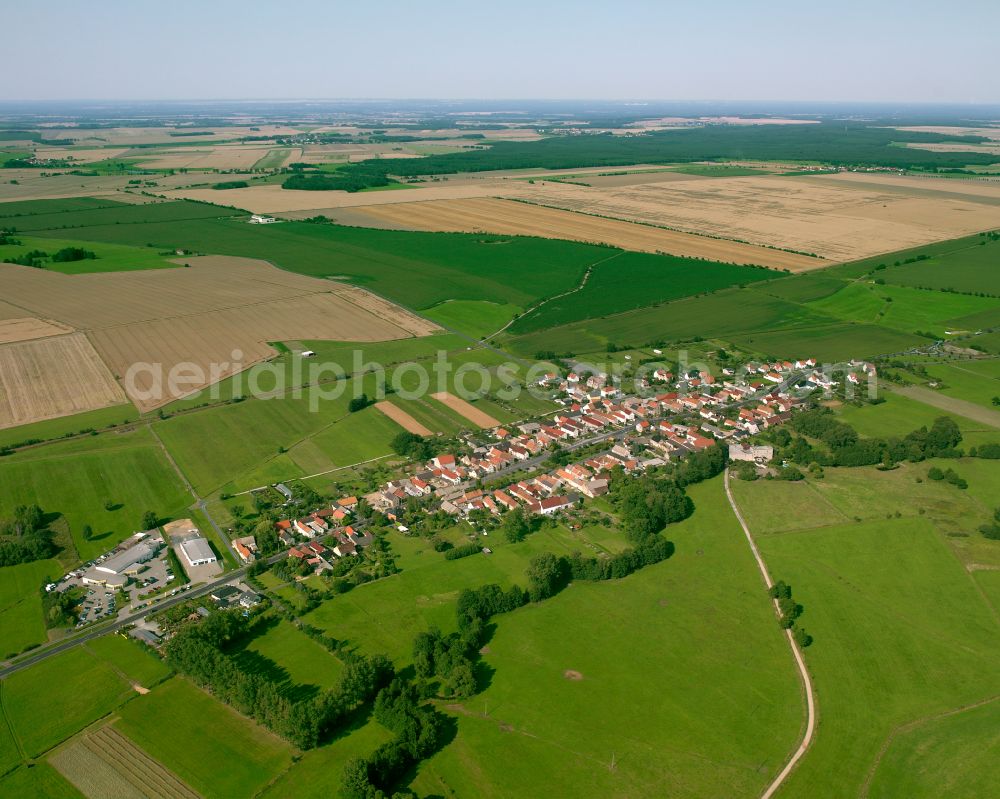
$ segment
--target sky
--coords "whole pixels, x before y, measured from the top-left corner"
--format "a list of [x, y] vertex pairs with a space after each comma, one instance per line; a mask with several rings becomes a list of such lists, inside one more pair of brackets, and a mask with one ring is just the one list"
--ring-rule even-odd
[[418, 0], [350, 0], [172, 0], [163, 4], [145, 0], [0, 0], [5, 35], [0, 54], [0, 100], [390, 98], [756, 100], [1000, 103], [1000, 0], [663, 0]]

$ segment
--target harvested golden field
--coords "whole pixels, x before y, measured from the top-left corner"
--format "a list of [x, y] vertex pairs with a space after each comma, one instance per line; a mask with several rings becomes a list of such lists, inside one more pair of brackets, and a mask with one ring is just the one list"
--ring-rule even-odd
[[[45, 128], [43, 134], [46, 139], [74, 139], [78, 144], [98, 146], [116, 145], [125, 146], [161, 143], [165, 145], [238, 139], [249, 136], [291, 136], [304, 132], [301, 128], [282, 125], [263, 124], [258, 126], [183, 127], [179, 128], [162, 126], [109, 128], [97, 130], [62, 127]], [[170, 135], [200, 133], [206, 135]]]
[[25, 310], [0, 300], [0, 320], [9, 320], [21, 318], [25, 316]]
[[964, 235], [996, 227], [1000, 219], [992, 201], [971, 196], [955, 196], [962, 188], [928, 194], [923, 179], [895, 176], [900, 182], [880, 188], [881, 175], [866, 173], [856, 182], [815, 177], [756, 176], [655, 183], [614, 188], [588, 187], [556, 183], [534, 184], [508, 181], [503, 195], [575, 211], [660, 225], [677, 230], [811, 253], [832, 261], [846, 261]]
[[953, 179], [928, 176], [904, 175], [888, 173], [858, 173], [844, 172], [834, 174], [807, 176], [798, 179], [818, 185], [829, 185], [873, 189], [913, 197], [947, 200], [960, 199], [995, 206], [1000, 204], [1000, 182], [995, 178], [973, 178]]
[[[145, 203], [158, 201], [134, 192], [134, 187], [129, 187], [128, 182], [132, 177], [128, 175], [116, 176], [91, 176], [71, 175], [67, 173], [44, 173], [39, 170], [24, 169], [20, 170], [4, 170], [4, 180], [0, 180], [0, 203], [4, 202], [43, 199], [59, 199], [73, 197], [108, 197], [120, 202]], [[150, 180], [157, 184], [156, 190], [168, 189], [191, 184], [195, 178], [191, 175], [177, 174], [148, 176]]]
[[47, 147], [43, 145], [36, 147], [35, 152], [38, 158], [72, 161], [82, 163], [89, 163], [111, 159], [120, 158], [128, 149], [120, 147], [102, 148], [98, 147], [90, 148], [56, 147]]
[[[433, 324], [359, 288], [287, 272], [258, 260], [218, 256], [190, 259], [191, 268], [69, 275], [6, 264], [0, 274], [0, 292], [17, 304], [86, 332], [116, 379], [123, 380], [130, 399], [142, 410], [149, 410], [186, 395], [275, 355], [275, 350], [266, 342], [300, 339], [351, 341], [379, 341], [426, 335], [438, 330]], [[170, 370], [183, 366], [188, 371], [171, 386], [167, 380]], [[20, 382], [30, 382], [30, 374], [22, 364]]]
[[111, 726], [105, 726], [79, 736], [49, 756], [49, 762], [88, 799], [151, 799], [199, 799], [199, 795], [159, 761], [154, 759]]
[[209, 142], [207, 147], [192, 147], [150, 152], [140, 149], [129, 151], [126, 156], [141, 158], [140, 165], [148, 168], [163, 169], [250, 169], [262, 158], [266, 156], [274, 147], [267, 144], [248, 145], [224, 144], [212, 146]]
[[432, 431], [427, 428], [406, 412], [397, 406], [387, 400], [376, 402], [374, 407], [402, 427], [407, 431], [418, 435], [429, 436], [433, 435]]
[[[71, 327], [33, 317], [26, 318], [0, 318], [0, 343], [4, 344], [41, 338], [73, 332]], [[0, 308], [0, 317], [4, 315]]]
[[650, 252], [666, 252], [677, 256], [697, 257], [726, 262], [747, 263], [797, 271], [819, 268], [828, 263], [820, 259], [772, 249], [663, 229], [616, 219], [608, 219], [521, 202], [490, 198], [420, 202], [401, 202], [352, 209], [353, 214], [362, 214], [376, 221], [411, 229], [442, 231], [467, 231], [538, 236], [609, 244], [631, 250]]
[[491, 416], [476, 408], [470, 403], [447, 392], [437, 392], [430, 396], [481, 428], [490, 428], [499, 426], [500, 422]]
[[571, 182], [581, 182], [593, 187], [605, 188], [665, 182], [693, 180], [705, 180], [710, 178], [703, 176], [665, 170], [656, 170], [652, 171], [637, 171], [633, 172], [586, 175], [575, 174], [564, 179]]
[[124, 393], [84, 334], [76, 333], [29, 341], [0, 345], [0, 429], [104, 407], [126, 401]]

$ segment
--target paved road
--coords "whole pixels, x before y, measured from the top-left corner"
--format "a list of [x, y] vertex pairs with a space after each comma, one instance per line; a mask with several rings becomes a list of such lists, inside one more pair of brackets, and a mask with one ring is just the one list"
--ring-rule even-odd
[[[805, 692], [807, 711], [807, 720], [805, 732], [801, 743], [781, 771], [762, 794], [762, 799], [770, 799], [779, 788], [808, 749], [814, 736], [816, 712], [813, 685], [799, 648], [795, 643], [791, 629], [786, 629], [785, 634], [798, 668]], [[727, 468], [724, 478], [725, 491], [731, 507], [743, 530], [768, 590], [774, 585], [765, 563], [746, 523], [736, 503], [731, 491], [729, 470]], [[780, 615], [778, 600], [774, 599], [775, 612]]]
[[[227, 573], [212, 581], [180, 592], [175, 596], [163, 598], [142, 610], [120, 615], [116, 621], [75, 635], [71, 638], [40, 647], [21, 659], [0, 668], [0, 679], [37, 663], [52, 656], [59, 654], [96, 638], [119, 630], [129, 625], [137, 623], [145, 617], [182, 603], [190, 599], [204, 596], [220, 586], [242, 578], [248, 569], [244, 567]], [[267, 563], [272, 563], [285, 556], [284, 551], [268, 559]]]

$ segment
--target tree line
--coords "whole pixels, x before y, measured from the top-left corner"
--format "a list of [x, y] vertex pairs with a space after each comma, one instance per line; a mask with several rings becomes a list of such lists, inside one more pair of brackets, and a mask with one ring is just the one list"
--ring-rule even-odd
[[176, 670], [208, 690], [219, 699], [304, 750], [314, 748], [321, 740], [342, 725], [353, 711], [376, 696], [393, 678], [394, 670], [388, 658], [383, 655], [367, 657], [341, 653], [346, 660], [346, 667], [337, 687], [307, 699], [292, 699], [284, 693], [281, 685], [262, 673], [248, 670], [239, 659], [228, 653], [238, 642], [251, 636], [262, 618], [259, 614], [246, 617], [237, 609], [215, 611], [199, 623], [190, 623], [180, 628], [165, 646], [166, 661]]

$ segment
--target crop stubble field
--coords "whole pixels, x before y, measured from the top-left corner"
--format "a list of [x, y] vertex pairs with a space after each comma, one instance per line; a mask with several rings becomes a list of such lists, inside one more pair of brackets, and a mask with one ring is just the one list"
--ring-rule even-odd
[[[208, 256], [191, 260], [191, 268], [67, 276], [43, 270], [4, 264], [0, 279], [7, 299], [41, 316], [51, 316], [86, 332], [8, 345], [0, 350], [6, 368], [2, 379], [10, 385], [0, 425], [20, 424], [124, 401], [123, 395], [90, 343], [120, 380], [134, 363], [163, 364], [164, 373], [177, 364], [189, 363], [205, 371], [205, 379], [193, 378], [175, 393], [149, 396], [156, 376], [146, 369], [129, 386], [131, 399], [143, 410], [153, 409], [275, 354], [267, 342], [309, 337], [345, 341], [389, 340], [431, 334], [437, 327], [362, 289], [285, 272], [266, 263], [248, 259]], [[48, 380], [46, 392], [31, 391], [40, 376]], [[212, 375], [212, 364], [220, 365]]]
[[605, 189], [560, 183], [508, 182], [503, 195], [576, 211], [667, 226], [674, 229], [735, 239], [809, 253], [834, 261], [844, 261], [964, 235], [997, 226], [1000, 216], [994, 201], [1000, 199], [1000, 185], [979, 184], [972, 193], [948, 190], [924, 179], [868, 174], [845, 180], [838, 175], [809, 177], [766, 176], [652, 183]]
[[198, 799], [199, 795], [162, 764], [152, 758], [109, 724], [93, 731], [83, 734], [49, 757], [49, 762], [89, 799], [101, 799], [112, 793], [118, 799], [145, 799], [151, 795], [165, 799]]
[[490, 428], [498, 426], [500, 422], [493, 417], [478, 409], [470, 403], [447, 392], [432, 393], [432, 398], [438, 401], [479, 427], [484, 428]]
[[824, 265], [823, 260], [752, 245], [684, 233], [618, 220], [601, 218], [557, 209], [493, 198], [464, 199], [393, 203], [359, 207], [353, 210], [380, 222], [393, 223], [405, 228], [438, 231], [477, 232], [552, 237], [588, 242], [600, 242], [627, 249], [646, 252], [667, 252], [675, 255], [704, 258], [724, 262], [748, 263], [795, 271], [814, 269]]
[[125, 402], [125, 394], [83, 332], [66, 335], [19, 342], [0, 346], [0, 429], [104, 407]]
[[390, 419], [398, 424], [408, 432], [426, 436], [433, 435], [432, 431], [412, 417], [413, 416], [388, 400], [384, 400], [375, 403], [374, 407]]

